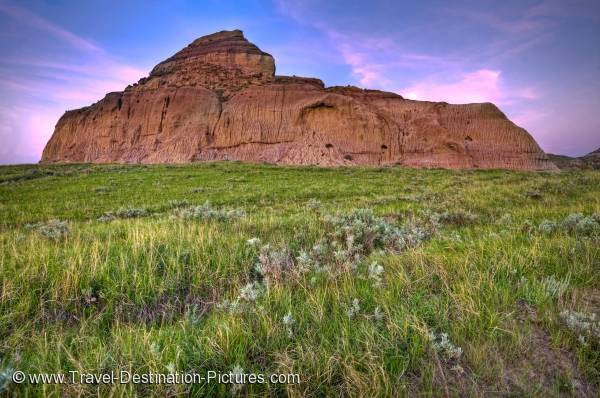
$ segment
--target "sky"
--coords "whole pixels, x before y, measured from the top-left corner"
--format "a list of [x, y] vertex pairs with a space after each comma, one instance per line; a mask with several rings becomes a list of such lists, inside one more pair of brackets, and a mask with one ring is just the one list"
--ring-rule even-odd
[[147, 75], [154, 65], [173, 54], [200, 36], [222, 30], [241, 29], [249, 40], [275, 57], [277, 74], [319, 77], [328, 85], [353, 85], [395, 92], [406, 98], [454, 103], [493, 102], [515, 123], [528, 130], [546, 152], [576, 156], [584, 155], [600, 147], [600, 0], [413, 1], [389, 0], [350, 1], [324, 0], [168, 1], [0, 0], [0, 164], [33, 163], [38, 161], [58, 119], [67, 110], [89, 105], [111, 91], [119, 91]]

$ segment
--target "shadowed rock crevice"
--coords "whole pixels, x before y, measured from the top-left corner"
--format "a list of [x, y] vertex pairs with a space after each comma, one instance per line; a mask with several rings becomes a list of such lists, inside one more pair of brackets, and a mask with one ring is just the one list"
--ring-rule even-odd
[[284, 164], [333, 166], [344, 165], [401, 165], [414, 167], [531, 169], [556, 170], [555, 166], [526, 131], [513, 123], [494, 105], [489, 103], [460, 105], [408, 100], [397, 94], [348, 86], [325, 87], [320, 79], [291, 76], [276, 76], [274, 58], [246, 40], [241, 30], [217, 32], [198, 39], [155, 67], [149, 75], [118, 93], [110, 93], [93, 105], [65, 113], [58, 122], [54, 133], [43, 152], [42, 162], [61, 162], [178, 163], [194, 161], [233, 160]]

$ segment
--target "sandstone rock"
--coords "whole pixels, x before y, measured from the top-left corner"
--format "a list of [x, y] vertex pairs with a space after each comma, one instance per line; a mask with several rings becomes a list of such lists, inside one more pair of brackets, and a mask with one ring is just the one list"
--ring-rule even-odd
[[245, 39], [240, 30], [221, 32], [199, 38], [175, 55], [157, 65], [148, 76], [121, 92], [111, 93], [89, 107], [67, 112], [60, 120], [42, 155], [42, 162], [109, 162], [146, 163], [227, 160], [302, 165], [403, 165], [416, 167], [533, 169], [552, 170], [556, 168], [528, 133], [511, 122], [497, 107], [490, 103], [461, 105], [407, 100], [397, 94], [353, 87], [326, 87], [319, 79], [291, 76], [276, 76], [273, 58]]
[[598, 149], [583, 156], [579, 157], [571, 157], [562, 155], [548, 154], [548, 156], [552, 162], [556, 164], [560, 169], [574, 170], [585, 169], [591, 169], [600, 170], [600, 147]]

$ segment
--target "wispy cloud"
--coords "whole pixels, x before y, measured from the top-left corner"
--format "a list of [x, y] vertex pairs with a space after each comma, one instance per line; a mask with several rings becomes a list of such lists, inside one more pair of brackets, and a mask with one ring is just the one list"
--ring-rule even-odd
[[128, 84], [136, 81], [146, 74], [145, 70], [116, 62], [109, 58], [105, 57], [95, 57], [81, 64], [69, 63], [49, 62], [37, 60], [17, 59], [6, 59], [0, 60], [0, 71], [3, 67], [18, 66], [23, 68], [17, 76], [8, 76], [0, 82], [0, 86], [18, 90], [23, 94], [31, 97], [73, 105], [82, 105], [100, 99], [106, 92], [121, 90]]
[[528, 9], [526, 13], [528, 17], [545, 17], [566, 18], [564, 17], [576, 18], [584, 20], [590, 20], [597, 23], [600, 22], [600, 2], [593, 0], [571, 0], [568, 2], [561, 0], [543, 0]]
[[[107, 92], [120, 90], [147, 74], [146, 70], [120, 62], [114, 58], [98, 45], [20, 6], [0, 1], [0, 12], [8, 16], [13, 24], [26, 27], [17, 31], [24, 37], [39, 38], [40, 42], [35, 58], [17, 50], [0, 59], [0, 69], [5, 77], [0, 82], [0, 89], [6, 96], [0, 100], [0, 123], [3, 127], [0, 136], [3, 146], [10, 154], [0, 153], [0, 161], [8, 162], [17, 159], [32, 161], [32, 155], [38, 159], [58, 120], [64, 111], [81, 107], [101, 99]], [[58, 52], [50, 51], [43, 43], [49, 34], [65, 50]]]
[[[493, 63], [491, 57], [503, 52], [497, 49], [487, 57], [474, 57], [472, 53], [460, 54], [447, 52], [443, 55], [422, 51], [407, 50], [400, 43], [413, 41], [414, 36], [404, 37], [401, 30], [395, 35], [383, 37], [375, 34], [335, 28], [335, 24], [317, 19], [307, 13], [311, 3], [300, 1], [289, 1], [279, 0], [277, 4], [280, 12], [293, 18], [298, 22], [318, 29], [329, 38], [332, 45], [341, 55], [360, 85], [369, 87], [395, 91], [410, 98], [425, 100], [442, 100], [454, 102], [509, 102], [515, 99], [534, 99], [535, 88], [529, 87], [508, 87], [501, 77], [501, 71], [497, 68], [491, 68], [482, 66]], [[510, 22], [490, 13], [456, 9], [441, 8], [437, 13], [479, 19], [481, 23], [487, 23], [495, 28], [516, 34], [523, 32], [537, 31], [544, 23], [534, 19], [525, 18]], [[516, 47], [507, 48], [505, 52], [511, 51], [516, 55], [518, 51], [534, 44], [527, 41]], [[508, 43], [497, 42], [494, 47], [508, 46]]]
[[405, 50], [398, 45], [396, 40], [390, 38], [354, 33], [347, 33], [318, 22], [313, 22], [314, 26], [321, 30], [329, 39], [332, 44], [342, 57], [351, 70], [360, 85], [371, 88], [390, 89], [397, 85], [398, 78], [402, 76], [401, 70], [406, 69], [414, 71], [434, 73], [439, 70], [458, 70], [460, 66], [460, 61], [449, 56], [442, 56]]
[[462, 8], [454, 6], [440, 9], [444, 15], [467, 20], [472, 23], [476, 23], [494, 29], [498, 30], [506, 34], [520, 34], [539, 31], [547, 28], [552, 21], [544, 18], [545, 15], [536, 13], [524, 12], [515, 17], [505, 18], [496, 12], [478, 10], [471, 8]]
[[20, 23], [24, 24], [39, 30], [49, 33], [66, 42], [82, 50], [98, 52], [103, 52], [103, 50], [90, 41], [74, 34], [71, 32], [31, 12], [24, 8], [4, 1], [0, 1], [0, 12], [4, 13]]
[[[526, 9], [524, 15], [513, 18], [497, 13], [488, 12], [480, 8], [440, 7], [431, 11], [432, 19], [431, 26], [420, 26], [421, 31], [397, 31], [393, 34], [382, 36], [369, 32], [336, 28], [336, 21], [316, 19], [310, 12], [310, 3], [294, 1], [290, 2], [281, 0], [278, 4], [280, 12], [303, 24], [318, 29], [327, 37], [349, 67], [359, 84], [363, 86], [393, 91], [411, 99], [458, 103], [491, 102], [510, 109], [518, 123], [532, 123], [547, 115], [529, 106], [540, 98], [540, 90], [532, 84], [525, 86], [512, 83], [502, 67], [503, 62], [542, 43], [549, 38], [553, 23], [541, 9], [537, 11]], [[466, 25], [482, 25], [491, 32], [492, 39], [486, 46], [478, 47], [474, 44], [446, 51], [442, 54], [429, 52], [424, 48], [418, 51], [404, 47], [401, 43], [408, 43], [432, 29], [437, 30], [445, 25], [437, 22], [442, 20], [455, 26], [459, 31]]]
[[[117, 20], [104, 11], [104, 5], [74, 7], [66, 2], [19, 2], [15, 0], [0, 0], [0, 75], [0, 162], [17, 157], [31, 159], [31, 152], [38, 156], [63, 111], [87, 105], [101, 98], [106, 92], [120, 90], [149, 71], [114, 56], [109, 45], [114, 42], [122, 50], [151, 40], [155, 51], [176, 46], [175, 40], [160, 44], [160, 35], [143, 30], [150, 21], [159, 21], [168, 33], [184, 29], [183, 41], [196, 36], [199, 28], [213, 30], [242, 26], [252, 40], [258, 31], [257, 43], [276, 56], [279, 73], [298, 73], [322, 78], [328, 84], [351, 84], [391, 91], [423, 99], [438, 99], [452, 102], [495, 101], [517, 123], [529, 129], [542, 144], [567, 145], [560, 131], [568, 131], [574, 145], [598, 147], [598, 119], [597, 46], [594, 40], [600, 26], [600, 2], [589, 0], [539, 0], [523, 2], [512, 1], [492, 6], [460, 0], [447, 7], [444, 2], [413, 2], [373, 1], [368, 4], [338, 0], [323, 3], [316, 0], [274, 0], [277, 8], [233, 7], [216, 1], [210, 9], [192, 2], [184, 7], [145, 5], [142, 9], [127, 2]], [[50, 10], [73, 22], [93, 21], [94, 27], [75, 29], [48, 17], [41, 10]], [[138, 47], [130, 49], [128, 59], [145, 59]], [[102, 44], [86, 35], [86, 31], [104, 33]], [[127, 36], [114, 27], [121, 25], [127, 20]], [[89, 17], [98, 9], [98, 24]]]
[[[365, 30], [347, 28], [349, 24], [341, 17], [329, 15], [324, 19], [315, 14], [310, 0], [296, 1], [278, 0], [279, 11], [299, 23], [317, 30], [329, 39], [329, 43], [341, 56], [359, 85], [397, 92], [406, 98], [457, 103], [492, 102], [498, 105], [519, 125], [525, 127], [550, 147], [551, 134], [559, 134], [549, 126], [556, 117], [542, 107], [547, 90], [537, 86], [536, 80], [522, 83], [523, 77], [511, 67], [512, 62], [552, 41], [564, 15], [570, 15], [584, 18], [581, 7], [577, 12], [571, 9], [561, 14], [560, 10], [566, 7], [562, 2], [546, 0], [529, 7], [507, 7], [505, 12], [491, 12], [482, 7], [462, 8], [456, 5], [432, 9], [426, 23], [406, 29], [387, 29], [385, 35], [379, 34], [377, 29]], [[455, 39], [463, 40], [456, 45], [445, 49], [430, 42], [419, 42], [421, 37], [436, 37], [445, 32], [455, 35]], [[478, 32], [483, 37], [472, 36]], [[405, 45], [415, 42], [421, 45]], [[440, 43], [450, 42], [444, 38]]]

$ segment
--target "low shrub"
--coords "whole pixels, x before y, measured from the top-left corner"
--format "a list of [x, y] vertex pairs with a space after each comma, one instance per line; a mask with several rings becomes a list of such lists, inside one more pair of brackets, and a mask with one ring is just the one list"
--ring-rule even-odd
[[54, 219], [49, 221], [45, 223], [32, 224], [25, 226], [29, 229], [34, 229], [41, 235], [48, 239], [53, 240], [60, 240], [66, 238], [70, 233], [70, 229], [67, 222]]
[[296, 321], [295, 320], [290, 310], [288, 313], [283, 317], [282, 322], [287, 332], [289, 338], [290, 336], [290, 339], [293, 335], [293, 327]]
[[544, 220], [539, 224], [538, 229], [538, 231], [545, 234], [550, 234], [556, 231], [559, 227], [557, 223], [553, 221], [548, 220]]
[[542, 221], [537, 228], [540, 233], [549, 234], [562, 231], [562, 232], [571, 233], [584, 236], [593, 236], [600, 235], [600, 223], [592, 216], [586, 216], [580, 213], [574, 213], [569, 215], [559, 222], [548, 220]]
[[560, 316], [570, 330], [578, 335], [579, 341], [585, 344], [592, 342], [600, 343], [600, 320], [594, 313], [589, 314], [568, 310], [561, 312]]
[[265, 245], [261, 247], [258, 257], [258, 260], [254, 266], [254, 270], [260, 277], [263, 283], [268, 286], [282, 280], [288, 275], [298, 270], [295, 266], [294, 259], [288, 247], [284, 246], [278, 248], [274, 248], [269, 245]]
[[245, 217], [246, 214], [244, 210], [240, 208], [234, 209], [220, 209], [214, 208], [207, 200], [203, 205], [178, 209], [175, 215], [181, 218], [188, 219], [212, 220], [223, 221], [237, 219]]
[[539, 190], [535, 189], [533, 190], [532, 190], [525, 192], [525, 196], [531, 199], [538, 200], [542, 198], [542, 194]]
[[311, 198], [306, 202], [305, 207], [310, 210], [316, 211], [317, 212], [321, 210], [322, 205], [320, 201], [314, 198]]
[[346, 311], [347, 317], [352, 318], [359, 314], [361, 309], [360, 306], [360, 302], [358, 298], [354, 298], [349, 306]]
[[106, 186], [99, 186], [93, 189], [95, 190], [92, 190], [96, 193], [106, 193], [110, 191], [110, 188]]
[[477, 220], [477, 215], [474, 214], [468, 211], [460, 210], [451, 212], [447, 211], [437, 214], [437, 221], [443, 224], [461, 226], [465, 226], [469, 225], [473, 223]]
[[188, 206], [190, 205], [189, 201], [185, 200], [171, 200], [168, 202], [168, 206], [172, 209], [174, 209]]
[[14, 371], [11, 367], [7, 366], [0, 369], [0, 393], [7, 391], [8, 391], [9, 387], [12, 383], [12, 379]]
[[147, 209], [143, 208], [121, 207], [123, 208], [119, 208], [115, 213], [116, 218], [136, 218], [143, 217], [148, 215], [148, 213]]
[[430, 332], [428, 336], [433, 348], [436, 350], [436, 351], [446, 362], [451, 363], [457, 363], [462, 355], [462, 348], [454, 345], [449, 339], [446, 333], [435, 334]]

